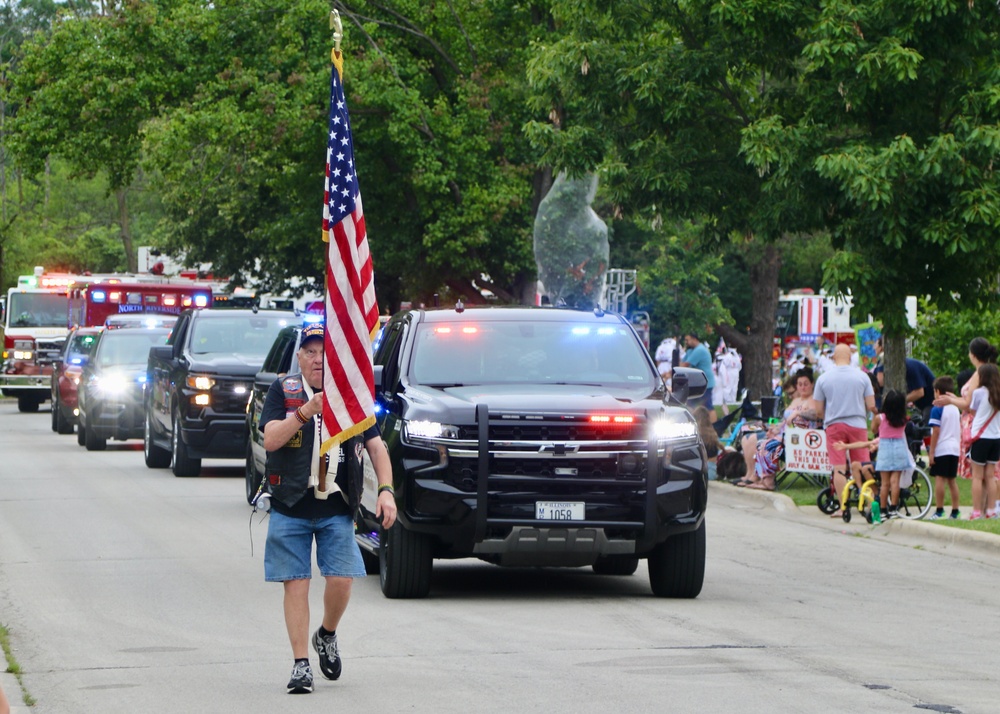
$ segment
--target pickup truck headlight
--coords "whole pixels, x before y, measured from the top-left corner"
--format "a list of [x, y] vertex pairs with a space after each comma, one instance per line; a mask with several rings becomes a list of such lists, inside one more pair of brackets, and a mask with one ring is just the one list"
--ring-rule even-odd
[[697, 426], [694, 422], [682, 421], [677, 421], [666, 419], [660, 419], [652, 422], [652, 436], [658, 440], [671, 440], [692, 439], [697, 437], [698, 431]]
[[201, 390], [210, 390], [215, 384], [215, 380], [207, 375], [189, 374], [186, 378], [186, 385], [190, 388]]
[[404, 427], [406, 436], [412, 440], [459, 439], [459, 428], [456, 426], [428, 421], [406, 421]]

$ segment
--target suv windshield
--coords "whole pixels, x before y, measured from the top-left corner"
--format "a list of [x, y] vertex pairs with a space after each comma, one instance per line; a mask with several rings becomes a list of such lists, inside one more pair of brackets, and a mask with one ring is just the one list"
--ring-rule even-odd
[[102, 367], [113, 366], [136, 366], [141, 367], [146, 365], [149, 352], [151, 346], [165, 344], [167, 331], [163, 330], [150, 331], [142, 330], [131, 330], [104, 334], [98, 344], [96, 356], [97, 364]]
[[634, 387], [649, 391], [656, 388], [658, 380], [640, 344], [627, 326], [619, 324], [599, 325], [588, 322], [519, 321], [515, 322], [491, 321], [481, 323], [472, 319], [463, 321], [423, 323], [417, 329], [409, 374], [414, 383], [430, 386], [516, 383], [525, 384], [566, 384]]
[[221, 356], [238, 355], [248, 360], [262, 363], [281, 328], [289, 324], [289, 317], [285, 315], [267, 315], [260, 313], [255, 315], [236, 315], [223, 318], [203, 319], [194, 321], [192, 337], [190, 343], [192, 353], [199, 355], [217, 355]]

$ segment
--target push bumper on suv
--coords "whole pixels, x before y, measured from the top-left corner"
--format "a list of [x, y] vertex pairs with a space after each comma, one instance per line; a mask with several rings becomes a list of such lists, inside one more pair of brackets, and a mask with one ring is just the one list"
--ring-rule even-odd
[[389, 449], [403, 455], [397, 466], [406, 471], [400, 518], [408, 530], [433, 536], [443, 550], [440, 557], [474, 555], [506, 565], [588, 565], [601, 555], [644, 555], [673, 535], [696, 530], [703, 520], [707, 499], [707, 483], [703, 468], [703, 453], [696, 434], [668, 441], [649, 436], [652, 415], [639, 416], [630, 424], [597, 429], [582, 422], [587, 416], [490, 414], [486, 404], [476, 406], [476, 424], [461, 428], [457, 438], [428, 439], [414, 436], [404, 427], [387, 438], [402, 441]]

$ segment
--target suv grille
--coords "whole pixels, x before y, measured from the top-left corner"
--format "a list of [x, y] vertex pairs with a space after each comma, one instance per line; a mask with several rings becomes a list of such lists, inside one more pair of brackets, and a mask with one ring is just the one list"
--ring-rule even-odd
[[[634, 495], [645, 481], [648, 446], [646, 420], [640, 417], [635, 423], [625, 425], [591, 424], [586, 417], [551, 417], [537, 420], [490, 419], [489, 491], [500, 498], [506, 495], [543, 499], [564, 497], [579, 492], [581, 486], [608, 495]], [[448, 458], [443, 479], [462, 491], [475, 491], [478, 478], [478, 428], [474, 425], [460, 428], [460, 439], [447, 442]]]

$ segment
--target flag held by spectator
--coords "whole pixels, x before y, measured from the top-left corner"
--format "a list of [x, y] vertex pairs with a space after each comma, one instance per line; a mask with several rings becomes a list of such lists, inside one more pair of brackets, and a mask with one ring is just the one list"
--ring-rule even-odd
[[343, 58], [338, 49], [332, 52], [331, 84], [323, 216], [323, 240], [327, 243], [325, 307], [326, 321], [324, 353], [324, 400], [321, 453], [326, 453], [337, 444], [362, 432], [374, 424], [374, 386], [371, 345], [379, 326], [371, 260], [353, 150], [353, 143], [343, 83]]

